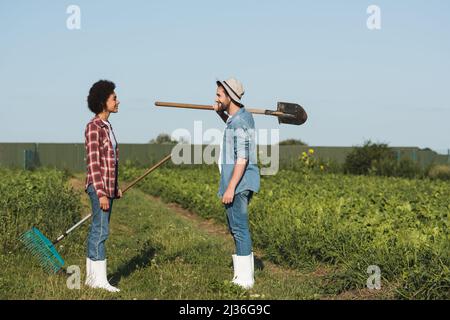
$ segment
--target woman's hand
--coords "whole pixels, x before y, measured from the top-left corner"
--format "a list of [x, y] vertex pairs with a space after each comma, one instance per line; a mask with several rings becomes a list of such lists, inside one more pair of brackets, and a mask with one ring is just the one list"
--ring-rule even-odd
[[110, 202], [107, 196], [102, 196], [102, 198], [101, 196], [99, 200], [100, 202], [100, 207], [104, 212], [105, 210], [105, 212], [109, 210], [109, 204]]

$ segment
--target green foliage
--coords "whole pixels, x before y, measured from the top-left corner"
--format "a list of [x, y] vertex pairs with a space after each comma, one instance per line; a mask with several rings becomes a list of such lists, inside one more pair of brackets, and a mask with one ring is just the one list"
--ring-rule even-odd
[[111, 235], [107, 242], [108, 272], [108, 280], [121, 289], [121, 293], [111, 293], [105, 290], [91, 289], [84, 285], [85, 275], [86, 243], [75, 238], [80, 234], [86, 241], [88, 229], [84, 225], [56, 246], [66, 262], [66, 266], [77, 265], [81, 268], [80, 291], [67, 288], [68, 274], [46, 275], [40, 266], [35, 264], [28, 254], [20, 251], [0, 253], [0, 300], [12, 299], [67, 300], [115, 300], [119, 299], [124, 300], [186, 300], [287, 299], [316, 299], [321, 297], [320, 280], [306, 274], [302, 271], [289, 270], [289, 277], [281, 270], [274, 272], [272, 267], [258, 268], [258, 260], [255, 261], [256, 283], [252, 290], [244, 290], [230, 283], [233, 275], [232, 262], [233, 242], [231, 238], [205, 231], [202, 227], [202, 221], [194, 222], [184, 217], [164, 204], [133, 188], [124, 198], [114, 203], [113, 215], [111, 219]]
[[[262, 177], [261, 190], [253, 199], [250, 205], [250, 220], [253, 242], [258, 247], [264, 249], [266, 255], [274, 261], [296, 267], [317, 263], [330, 263], [339, 270], [332, 276], [339, 280], [334, 282], [334, 292], [355, 288], [364, 288], [368, 277], [367, 267], [374, 264], [381, 268], [383, 282], [395, 283], [398, 297], [411, 299], [450, 298], [449, 239], [450, 186], [443, 182], [436, 181], [317, 173], [312, 170], [307, 173], [282, 170], [277, 175]], [[216, 166], [203, 166], [190, 169], [160, 169], [140, 185], [143, 190], [171, 202], [176, 202], [206, 218], [212, 217], [226, 224], [224, 209], [217, 195], [219, 173]]]
[[372, 175], [396, 177], [415, 178], [423, 177], [424, 173], [420, 166], [415, 162], [409, 159], [405, 159], [397, 160], [394, 152], [389, 148], [387, 144], [379, 144], [368, 141], [361, 147], [355, 147], [347, 156], [343, 168], [345, 173], [361, 175]]
[[385, 170], [386, 164], [390, 162], [395, 160], [395, 156], [393, 152], [389, 148], [387, 144], [377, 144], [367, 140], [362, 147], [356, 147], [347, 155], [344, 166], [344, 170], [346, 173], [357, 174], [368, 174], [376, 170]]
[[299, 139], [287, 139], [282, 141], [281, 142], [280, 140], [279, 145], [298, 145], [307, 146], [307, 144], [301, 140]]
[[395, 177], [414, 178], [423, 178], [424, 173], [418, 164], [413, 161], [409, 159], [402, 159], [399, 161], [388, 158], [386, 159], [375, 160], [372, 162], [372, 166], [369, 170], [368, 174], [372, 175], [385, 176]]
[[309, 150], [301, 153], [295, 161], [291, 161], [283, 164], [281, 168], [285, 170], [291, 170], [296, 172], [300, 172], [306, 175], [310, 173], [342, 173], [342, 165], [338, 164], [336, 161], [320, 159], [315, 156], [315, 150], [311, 148], [307, 149]]
[[428, 172], [428, 177], [432, 179], [450, 180], [450, 166], [448, 165], [433, 165]]
[[314, 154], [315, 153], [314, 149], [310, 148], [307, 152], [302, 152], [298, 159], [289, 169], [299, 172], [303, 173], [305, 175], [312, 172], [329, 172], [336, 169], [334, 168], [332, 163], [328, 161], [324, 161], [315, 157]]
[[175, 140], [172, 140], [171, 136], [170, 135], [165, 133], [162, 133], [158, 135], [156, 139], [153, 139], [149, 141], [149, 143], [160, 144], [175, 144], [179, 143]]
[[17, 238], [24, 232], [34, 226], [35, 226], [51, 239], [56, 236], [78, 220], [80, 216], [80, 203], [79, 194], [69, 187], [67, 181], [67, 172], [52, 170], [25, 171], [0, 169], [0, 211], [0, 236], [1, 248], [4, 252], [16, 249], [19, 244]]
[[396, 166], [394, 170], [394, 174], [390, 176], [404, 177], [407, 178], [424, 178], [424, 171], [417, 162], [415, 162], [410, 159], [402, 159], [396, 163]]

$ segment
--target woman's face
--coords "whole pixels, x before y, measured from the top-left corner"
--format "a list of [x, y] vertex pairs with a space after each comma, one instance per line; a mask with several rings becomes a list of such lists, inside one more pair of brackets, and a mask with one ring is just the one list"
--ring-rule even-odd
[[106, 106], [105, 111], [112, 113], [117, 113], [118, 111], [118, 107], [120, 103], [120, 101], [118, 100], [115, 92], [113, 92], [108, 98], [106, 102]]

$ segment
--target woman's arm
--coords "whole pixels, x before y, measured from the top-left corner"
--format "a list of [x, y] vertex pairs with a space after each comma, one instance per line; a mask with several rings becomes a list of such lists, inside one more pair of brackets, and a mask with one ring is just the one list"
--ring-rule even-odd
[[104, 183], [102, 179], [100, 165], [100, 159], [99, 136], [99, 132], [92, 125], [88, 125], [86, 129], [85, 136], [86, 154], [87, 160], [87, 164], [88, 172], [92, 178], [93, 186], [96, 191], [97, 195], [99, 199], [102, 197], [107, 196], [105, 189]]

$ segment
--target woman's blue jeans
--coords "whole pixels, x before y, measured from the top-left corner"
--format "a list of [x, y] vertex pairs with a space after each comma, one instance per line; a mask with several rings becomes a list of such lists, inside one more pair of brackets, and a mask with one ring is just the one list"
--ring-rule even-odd
[[225, 206], [227, 213], [227, 218], [229, 230], [232, 235], [234, 239], [236, 250], [236, 254], [239, 256], [247, 256], [251, 254], [252, 250], [252, 244], [251, 237], [249, 229], [249, 224], [248, 213], [247, 208], [253, 194], [253, 192], [249, 190], [245, 190], [245, 191], [235, 194], [232, 204], [226, 204]]
[[87, 189], [90, 198], [92, 209], [92, 220], [88, 236], [87, 253], [87, 257], [93, 261], [104, 260], [106, 259], [106, 255], [105, 242], [108, 238], [109, 232], [109, 225], [112, 208], [113, 200], [109, 198], [110, 204], [108, 211], [104, 211], [100, 208], [100, 204], [99, 199], [92, 184], [90, 184]]

